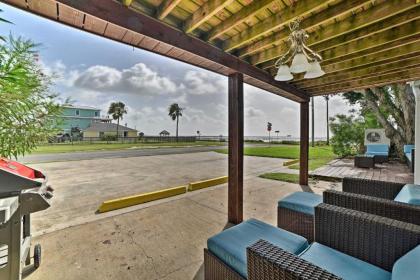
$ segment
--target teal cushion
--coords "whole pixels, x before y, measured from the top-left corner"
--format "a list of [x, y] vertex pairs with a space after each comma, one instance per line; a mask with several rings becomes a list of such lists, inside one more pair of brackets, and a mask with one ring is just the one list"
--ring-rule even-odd
[[420, 245], [419, 245], [404, 255], [395, 262], [392, 271], [392, 280], [399, 280], [416, 279], [420, 279]]
[[389, 151], [389, 146], [385, 144], [374, 144], [370, 145], [367, 145], [367, 149], [366, 154], [375, 155], [383, 155], [387, 156]]
[[247, 265], [246, 248], [253, 244], [257, 241], [261, 239], [265, 240], [289, 252], [297, 255], [303, 251], [308, 245], [307, 240], [303, 237], [254, 219], [251, 219], [225, 230], [218, 234], [208, 239], [207, 244], [208, 250], [240, 274], [246, 278], [247, 276]]
[[366, 155], [376, 156], [374, 155], [381, 156], [388, 156], [388, 152], [370, 151], [372, 152], [366, 152]]
[[401, 190], [395, 198], [394, 200], [400, 202], [406, 203], [414, 205], [420, 205], [420, 185], [408, 184], [406, 184]]
[[405, 154], [410, 153], [413, 151], [411, 150], [415, 148], [415, 145], [404, 145], [404, 152]]
[[412, 154], [410, 153], [406, 153], [405, 155], [407, 159], [407, 160], [411, 162], [412, 160]]
[[278, 206], [292, 210], [310, 215], [314, 215], [315, 211], [315, 207], [321, 203], [322, 203], [322, 196], [320, 195], [308, 192], [295, 192], [285, 197], [278, 202]]
[[328, 247], [319, 243], [314, 242], [311, 246], [300, 255], [301, 258], [306, 260], [346, 280], [391, 280], [391, 273], [378, 267]]

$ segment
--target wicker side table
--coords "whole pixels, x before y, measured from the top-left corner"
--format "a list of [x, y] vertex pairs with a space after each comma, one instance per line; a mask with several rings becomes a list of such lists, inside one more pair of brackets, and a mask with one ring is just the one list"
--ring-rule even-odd
[[354, 166], [360, 168], [374, 168], [375, 166], [375, 156], [365, 155], [356, 155], [354, 159]]

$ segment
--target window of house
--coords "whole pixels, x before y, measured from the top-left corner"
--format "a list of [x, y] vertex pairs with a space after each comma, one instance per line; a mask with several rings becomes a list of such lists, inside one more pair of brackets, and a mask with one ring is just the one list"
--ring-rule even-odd
[[98, 117], [99, 116], [99, 112], [95, 111], [95, 117]]
[[76, 116], [79, 116], [80, 115], [80, 111], [78, 110], [76, 110]]

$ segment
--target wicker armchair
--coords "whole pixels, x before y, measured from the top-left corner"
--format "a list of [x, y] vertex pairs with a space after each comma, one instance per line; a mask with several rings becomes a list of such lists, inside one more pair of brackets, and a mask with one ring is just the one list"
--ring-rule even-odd
[[[316, 207], [315, 222], [315, 241], [329, 247], [366, 262], [371, 263], [390, 272], [395, 261], [415, 247], [420, 243], [420, 226], [406, 223], [370, 214], [326, 204], [321, 204]], [[281, 249], [261, 239], [247, 249], [248, 265], [248, 280], [255, 280], [292, 279], [299, 280], [335, 280], [340, 278], [323, 269]]]
[[391, 200], [393, 200], [401, 190], [405, 184], [403, 183], [390, 182], [373, 180], [361, 179], [357, 178], [345, 177], [342, 184], [343, 192], [353, 193]]
[[420, 206], [394, 201], [394, 199], [403, 187], [404, 183], [399, 183], [379, 181], [354, 178], [343, 178], [343, 192], [331, 190], [325, 191], [323, 194], [323, 202], [329, 204], [360, 211], [413, 224], [420, 225]]

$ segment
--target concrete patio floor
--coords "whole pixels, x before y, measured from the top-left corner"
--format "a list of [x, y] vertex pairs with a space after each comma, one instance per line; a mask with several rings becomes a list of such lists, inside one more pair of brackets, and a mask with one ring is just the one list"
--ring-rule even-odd
[[[28, 276], [28, 280], [73, 279], [203, 279], [203, 249], [206, 245], [207, 238], [221, 231], [226, 226], [227, 216], [227, 184], [188, 194], [152, 204], [142, 209], [132, 208], [116, 215], [84, 224], [56, 231], [36, 237], [34, 243], [39, 242], [43, 247], [43, 262], [40, 268]], [[254, 217], [275, 225], [277, 200], [293, 191], [303, 190], [299, 185], [263, 179], [253, 176], [247, 176], [244, 182], [244, 219]], [[320, 193], [327, 188], [340, 188], [336, 183], [318, 182], [307, 190]]]

